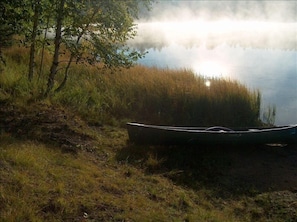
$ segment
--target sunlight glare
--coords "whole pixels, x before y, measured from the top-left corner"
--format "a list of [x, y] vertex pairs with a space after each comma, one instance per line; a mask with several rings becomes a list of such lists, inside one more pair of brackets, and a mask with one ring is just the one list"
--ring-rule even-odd
[[211, 84], [212, 83], [208, 80], [205, 81], [205, 86], [209, 88]]
[[227, 76], [229, 72], [227, 66], [219, 62], [213, 61], [204, 61], [196, 63], [193, 68], [195, 73], [203, 75], [209, 77], [225, 77]]

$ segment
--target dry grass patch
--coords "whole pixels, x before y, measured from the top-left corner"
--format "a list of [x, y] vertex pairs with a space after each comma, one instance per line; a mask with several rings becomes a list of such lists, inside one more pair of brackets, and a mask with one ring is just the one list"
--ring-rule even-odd
[[[93, 153], [85, 152], [80, 152], [76, 155], [63, 153], [59, 150], [35, 142], [15, 140], [8, 135], [1, 134], [0, 162], [1, 166], [0, 172], [1, 184], [0, 182], [1, 200], [0, 210], [1, 218], [5, 221], [80, 221], [84, 219], [93, 220], [116, 221], [120, 220], [147, 221], [155, 221], [180, 220], [194, 218], [209, 218], [215, 221], [229, 221], [232, 217], [227, 217], [208, 203], [203, 194], [198, 194], [175, 185], [169, 180], [158, 175], [148, 175], [143, 170], [124, 163], [116, 163], [112, 158], [108, 161], [100, 159], [100, 152]], [[115, 154], [111, 148], [111, 156]], [[105, 147], [102, 149], [110, 149]]]

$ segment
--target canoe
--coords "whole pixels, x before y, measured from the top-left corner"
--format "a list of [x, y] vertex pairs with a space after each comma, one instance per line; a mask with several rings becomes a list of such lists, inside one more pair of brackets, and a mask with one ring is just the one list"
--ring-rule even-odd
[[194, 145], [203, 144], [207, 145], [228, 144], [232, 145], [247, 144], [297, 144], [297, 125], [282, 126], [267, 128], [268, 127], [262, 128], [257, 127], [253, 128], [240, 128], [232, 129], [225, 127], [218, 126], [210, 127], [187, 127], [167, 126], [149, 125], [138, 123], [127, 123], [127, 129], [129, 137], [129, 141], [136, 144], [159, 145]]

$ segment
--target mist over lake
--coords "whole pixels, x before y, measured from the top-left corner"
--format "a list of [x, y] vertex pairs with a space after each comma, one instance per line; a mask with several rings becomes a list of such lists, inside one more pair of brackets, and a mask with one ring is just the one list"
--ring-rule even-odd
[[164, 1], [160, 1], [153, 5], [152, 11], [137, 22], [138, 33], [135, 39], [129, 43], [131, 46], [147, 53], [145, 57], [138, 62], [147, 66], [154, 66], [162, 68], [182, 69], [186, 68], [207, 78], [219, 77], [237, 80], [252, 90], [259, 89], [262, 95], [262, 102], [263, 110], [268, 106], [276, 105], [276, 125], [297, 124], [297, 18], [297, 1]]

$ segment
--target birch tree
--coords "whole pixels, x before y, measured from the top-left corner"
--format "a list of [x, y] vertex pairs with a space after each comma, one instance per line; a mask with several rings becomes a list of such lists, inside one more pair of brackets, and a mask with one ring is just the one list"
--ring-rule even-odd
[[140, 52], [130, 49], [126, 44], [127, 40], [133, 38], [136, 34], [136, 26], [134, 23], [135, 18], [137, 18], [140, 7], [144, 7], [149, 8], [151, 0], [121, 0], [123, 1], [111, 0], [107, 1], [103, 0], [79, 0], [75, 1], [65, 0], [56, 1], [56, 18], [54, 48], [54, 53], [46, 90], [45, 95], [47, 96], [53, 90], [56, 75], [59, 70], [60, 62], [59, 57], [62, 43], [70, 53], [70, 56], [64, 72], [64, 78], [55, 91], [60, 91], [65, 85], [68, 78], [70, 67], [73, 61], [87, 62], [92, 64], [99, 62], [103, 63], [107, 67], [129, 67], [138, 59], [143, 56]]

